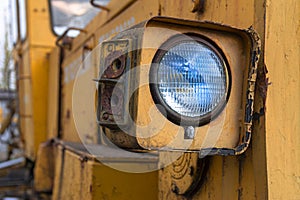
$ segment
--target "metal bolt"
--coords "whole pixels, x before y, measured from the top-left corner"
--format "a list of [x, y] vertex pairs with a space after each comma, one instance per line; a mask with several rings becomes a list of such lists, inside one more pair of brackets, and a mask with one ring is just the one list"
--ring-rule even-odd
[[194, 167], [192, 165], [190, 168], [189, 166], [188, 173], [191, 177], [192, 176], [194, 175]]
[[107, 120], [108, 120], [109, 116], [107, 113], [105, 113], [102, 115], [102, 119]]
[[172, 192], [176, 194], [180, 193], [179, 192], [179, 189], [175, 183], [172, 183], [171, 188]]
[[195, 128], [191, 126], [189, 126], [185, 128], [184, 137], [184, 139], [193, 139], [195, 135]]

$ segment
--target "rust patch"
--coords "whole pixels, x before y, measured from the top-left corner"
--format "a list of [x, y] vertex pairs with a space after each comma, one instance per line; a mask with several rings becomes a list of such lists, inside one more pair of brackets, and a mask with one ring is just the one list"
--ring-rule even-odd
[[268, 86], [272, 84], [269, 82], [269, 78], [267, 76], [268, 71], [266, 65], [264, 65], [264, 67], [260, 70], [258, 70], [257, 77], [257, 89], [260, 96], [263, 100], [263, 105], [265, 106], [267, 95]]
[[192, 9], [191, 12], [199, 14], [203, 13], [204, 11], [205, 0], [192, 0], [194, 4]]
[[126, 58], [123, 52], [124, 51], [118, 50], [120, 51], [115, 51], [108, 55], [105, 60], [105, 67], [106, 69], [104, 73], [103, 78], [118, 78], [123, 72], [125, 68], [126, 64]]
[[262, 101], [262, 106], [259, 110], [258, 112], [254, 112], [253, 116], [253, 120], [260, 122], [260, 117], [264, 116], [266, 111], [266, 106], [265, 108], [266, 102], [268, 87], [268, 86], [272, 84], [269, 82], [269, 78], [267, 76], [268, 71], [266, 65], [264, 65], [257, 73], [256, 90], [257, 90], [256, 93], [258, 94]]

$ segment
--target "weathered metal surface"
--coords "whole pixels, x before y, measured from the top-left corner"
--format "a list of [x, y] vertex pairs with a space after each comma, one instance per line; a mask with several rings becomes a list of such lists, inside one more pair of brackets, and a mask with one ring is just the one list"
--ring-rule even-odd
[[194, 4], [191, 10], [191, 12], [195, 13], [196, 11], [198, 14], [202, 14], [200, 13], [204, 12], [204, 8], [206, 0], [192, 0]]
[[[61, 70], [61, 93], [59, 97], [61, 102], [61, 112], [59, 113], [60, 117], [59, 119], [60, 121], [59, 133], [62, 139], [68, 141], [79, 142], [81, 141], [78, 132], [77, 133], [75, 122], [73, 117], [74, 115], [72, 102], [73, 94], [73, 88], [77, 73], [79, 69], [82, 64], [83, 56], [82, 58], [83, 52], [83, 46], [76, 51], [66, 57], [65, 56]], [[79, 96], [83, 98], [85, 96]]]
[[[80, 77], [82, 85], [77, 84], [75, 93], [73, 89], [78, 70], [79, 70], [80, 66], [84, 65], [84, 47], [87, 40], [92, 40], [91, 47], [95, 47], [104, 40], [123, 30], [137, 23], [147, 19], [153, 15], [157, 15], [158, 9], [159, 9], [157, 1], [153, 2], [144, 0], [142, 1], [135, 1], [129, 0], [127, 1], [122, 1], [121, 3], [117, 1], [113, 1], [109, 4], [110, 12], [102, 12], [84, 29], [88, 32], [85, 34], [81, 34], [73, 40], [71, 50], [65, 50], [65, 58], [62, 65], [62, 94], [61, 99], [62, 105], [61, 120], [61, 134], [63, 139], [71, 141], [78, 141], [83, 140], [83, 142], [95, 143], [98, 141], [97, 134], [97, 124], [95, 123], [95, 114], [94, 109], [90, 110], [88, 106], [82, 107], [82, 113], [78, 116], [76, 120], [82, 121], [84, 120], [89, 122], [91, 128], [89, 132], [80, 131], [82, 126], [78, 124], [74, 123], [74, 108], [72, 104], [72, 99], [78, 90], [77, 94], [81, 93], [78, 98], [83, 98], [87, 95], [95, 92], [93, 87], [90, 87], [89, 83], [91, 83], [92, 77], [97, 78], [99, 67], [99, 60], [100, 56], [95, 52], [87, 58], [90, 65], [87, 67], [88, 71], [84, 72]], [[94, 102], [86, 102], [86, 105], [94, 104]], [[122, 7], [127, 9], [120, 10]], [[86, 83], [82, 83], [84, 79]], [[118, 12], [117, 16], [114, 15]]]
[[269, 82], [265, 108], [265, 125], [267, 168], [268, 190], [269, 199], [300, 199], [300, 77], [300, 34], [299, 30], [300, 24], [299, 18], [300, 14], [300, 1], [296, 0], [286, 1], [270, 0], [265, 2], [265, 41], [264, 58], [268, 73]]
[[[299, 93], [300, 89], [299, 78], [299, 2], [295, 0], [288, 1], [278, 0], [230, 0], [222, 1], [212, 0], [206, 1], [203, 13], [192, 13], [191, 9], [194, 5], [193, 1], [170, 0], [148, 1], [129, 1], [112, 1], [109, 7], [111, 12], [101, 12], [87, 27], [88, 33], [79, 35], [74, 41], [71, 51], [66, 52], [65, 66], [76, 61], [75, 56], [82, 58], [83, 51], [77, 50], [84, 46], [85, 41], [95, 35], [93, 46], [126, 27], [133, 25], [150, 17], [158, 15], [195, 20], [205, 20], [245, 29], [251, 26], [260, 34], [262, 41], [262, 56], [258, 68], [258, 80], [255, 94], [252, 142], [245, 153], [236, 157], [224, 157], [216, 156], [212, 157], [209, 168], [201, 188], [190, 199], [299, 199], [299, 178], [300, 174], [299, 159], [299, 131], [300, 125], [299, 116], [300, 100]], [[19, 63], [20, 80], [19, 84], [21, 127], [27, 156], [34, 160], [36, 147], [46, 136], [51, 137], [57, 135], [57, 121], [52, 119], [57, 119], [56, 100], [57, 94], [47, 90], [47, 82], [48, 61], [47, 55], [54, 44], [54, 38], [47, 23], [48, 17], [46, 1], [37, 1], [29, 0], [27, 8], [30, 12], [28, 16], [28, 33], [29, 39], [22, 43], [22, 57]], [[99, 199], [112, 198], [119, 199], [136, 197], [138, 199], [154, 199], [159, 195], [160, 199], [186, 199], [172, 192], [172, 180], [169, 176], [171, 170], [166, 168], [148, 175], [130, 175], [113, 170], [93, 160], [86, 160], [82, 154], [78, 155], [71, 148], [66, 150], [62, 145], [58, 145], [59, 150], [55, 159], [55, 169], [53, 199]], [[74, 124], [62, 122], [66, 136], [65, 139], [79, 141], [75, 134]], [[49, 73], [53, 74], [48, 80], [52, 88], [57, 88], [57, 78], [58, 68], [51, 68]], [[72, 83], [64, 88], [70, 95], [72, 90]], [[48, 111], [53, 113], [48, 113], [48, 131], [46, 131], [45, 117]], [[72, 116], [72, 112], [65, 109], [65, 118]], [[268, 86], [265, 64], [268, 69], [268, 78], [272, 84]], [[57, 51], [52, 54], [55, 58], [53, 64], [58, 61]], [[69, 106], [71, 97], [64, 97], [69, 99], [64, 103]], [[46, 112], [47, 98], [51, 99], [49, 105]], [[46, 160], [38, 164], [46, 167]], [[159, 189], [156, 184], [159, 178], [164, 178], [159, 181]], [[49, 186], [49, 182], [45, 180], [45, 188]], [[103, 157], [112, 159], [107, 154]], [[178, 185], [188, 186], [179, 182]], [[146, 179], [148, 185], [143, 185]]]
[[[167, 166], [160, 172], [159, 185], [162, 186], [169, 185], [168, 190], [161, 193], [159, 193], [161, 199], [167, 199], [171, 197], [171, 196], [166, 195], [172, 193], [173, 197], [174, 195], [185, 198], [183, 197], [191, 198], [201, 187], [204, 182], [207, 174], [207, 170], [209, 166], [209, 159], [200, 159], [200, 158], [198, 153], [184, 153], [176, 160], [171, 164]], [[160, 155], [161, 162], [160, 163], [162, 166], [164, 160], [169, 160], [165, 158], [173, 155], [170, 153], [165, 153], [161, 152]]]
[[34, 188], [37, 194], [48, 194], [48, 195], [52, 193], [54, 182], [55, 165], [56, 151], [55, 146], [54, 146], [52, 141], [47, 141], [46, 143], [42, 143], [39, 148], [37, 155], [37, 157], [34, 170]]
[[[265, 131], [262, 119], [259, 125], [255, 119], [254, 125], [252, 141], [247, 151], [242, 155], [235, 157], [223, 157], [215, 156], [211, 158], [209, 168], [204, 182], [202, 186], [192, 199], [267, 199], [268, 194], [267, 187], [265, 162], [266, 158], [264, 152], [265, 152], [264, 139]], [[170, 5], [181, 5], [180, 1], [175, 1], [161, 0], [161, 15], [173, 16], [191, 19], [205, 20], [224, 24], [244, 29], [248, 29], [251, 25], [261, 35], [264, 42], [264, 1], [237, 1], [233, 0], [221, 1], [206, 1], [204, 13], [198, 14], [194, 14], [189, 11], [189, 3], [176, 7]], [[185, 199], [169, 192], [169, 184], [160, 184], [160, 199]], [[254, 109], [256, 108], [261, 98], [256, 94]], [[169, 171], [160, 170], [160, 178]], [[165, 181], [170, 182], [170, 178]], [[261, 68], [261, 62], [258, 68]]]
[[20, 120], [22, 137], [24, 140], [25, 152], [28, 157], [33, 160], [35, 159], [38, 147], [41, 142], [46, 140], [46, 127], [48, 83], [48, 54], [54, 45], [54, 37], [48, 24], [49, 20], [48, 3], [45, 1], [40, 1], [38, 2], [29, 0], [26, 5], [27, 15], [27, 37], [22, 43], [21, 50], [18, 52], [20, 56], [18, 61], [18, 70], [20, 77], [25, 76], [29, 78], [18, 80], [18, 87], [20, 91], [19, 95], [20, 101]]
[[[148, 149], [163, 148], [165, 150], [179, 150], [186, 149], [200, 151], [204, 155], [212, 155], [216, 154], [225, 155], [236, 155], [244, 152], [247, 148], [250, 141], [253, 110], [253, 105], [257, 63], [260, 51], [260, 42], [256, 33], [252, 29], [246, 30], [235, 29], [231, 27], [214, 23], [183, 20], [173, 18], [161, 17], [151, 19], [147, 22], [143, 39], [141, 58], [141, 63], [137, 64], [142, 67], [138, 79], [147, 84], [139, 88], [137, 106], [137, 125], [142, 127], [147, 125], [147, 130], [143, 130], [136, 131], [137, 136], [137, 140], [142, 147]], [[155, 53], [154, 49], [158, 49], [166, 41], [171, 37], [180, 33], [190, 33], [190, 32], [204, 36], [218, 45], [228, 60], [231, 76], [232, 85], [230, 95], [224, 111], [209, 124], [195, 128], [195, 136], [193, 142], [184, 139], [184, 131], [181, 126], [174, 124], [169, 121], [155, 108], [153, 98], [150, 93], [148, 82], [151, 63]], [[154, 109], [152, 117], [147, 114], [152, 106]]]
[[50, 80], [51, 84], [48, 84], [48, 91], [47, 112], [47, 123], [46, 121], [47, 129], [47, 139], [58, 137], [59, 123], [59, 117], [58, 119], [59, 113], [59, 79], [60, 75], [59, 60], [60, 51], [58, 47], [52, 50], [50, 55], [49, 58], [49, 69], [48, 76], [48, 80]]
[[[146, 173], [128, 173], [119, 171], [102, 164], [92, 155], [87, 152], [84, 146], [77, 143], [60, 143], [60, 142], [55, 145], [58, 151], [56, 162], [57, 162], [55, 170], [54, 185], [53, 195], [52, 199], [79, 199], [91, 200], [94, 199], [122, 199], [126, 200], [141, 199], [148, 199], [150, 200], [157, 199], [158, 194], [157, 171]], [[142, 165], [146, 165], [150, 164], [143, 159], [142, 158], [143, 164], [135, 158], [129, 162], [130, 157], [126, 154], [119, 154], [111, 153], [115, 150], [103, 149], [98, 152], [103, 154], [101, 157], [107, 161], [112, 162], [119, 166], [126, 165], [132, 168], [136, 167], [138, 168], [145, 167]], [[150, 160], [150, 163], [156, 163], [158, 159]]]

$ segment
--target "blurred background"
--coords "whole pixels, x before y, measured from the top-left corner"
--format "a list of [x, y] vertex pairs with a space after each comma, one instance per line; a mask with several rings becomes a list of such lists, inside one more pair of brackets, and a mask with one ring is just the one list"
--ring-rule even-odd
[[17, 117], [16, 110], [15, 106], [16, 104], [15, 100], [16, 94], [16, 75], [13, 62], [12, 47], [13, 49], [14, 40], [17, 36], [15, 34], [16, 32], [12, 22], [16, 20], [12, 18], [15, 16], [13, 6], [13, 1], [7, 0], [2, 0], [0, 3], [0, 69], [0, 161], [7, 160], [14, 157], [17, 157], [20, 153], [17, 147], [20, 145], [19, 140], [19, 133], [17, 125], [18, 115]]

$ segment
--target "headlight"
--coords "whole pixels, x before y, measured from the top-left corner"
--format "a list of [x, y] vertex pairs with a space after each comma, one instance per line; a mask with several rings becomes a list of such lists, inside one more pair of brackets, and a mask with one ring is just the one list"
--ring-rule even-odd
[[166, 109], [168, 118], [176, 124], [197, 126], [202, 125], [208, 122], [219, 113], [223, 109], [229, 94], [229, 71], [221, 52], [216, 49], [212, 44], [202, 38], [191, 36], [175, 36], [162, 45], [156, 54], [154, 58], [150, 73], [150, 84], [152, 96], [155, 102], [161, 105]]
[[[128, 149], [141, 149], [167, 151], [192, 151], [199, 152], [203, 155], [239, 155], [247, 149], [251, 137], [257, 66], [261, 50], [259, 37], [253, 29], [243, 30], [220, 24], [170, 18], [164, 16], [152, 18], [116, 35], [113, 39], [103, 42], [100, 51], [100, 72], [104, 73], [99, 75], [98, 108], [98, 120], [105, 134], [112, 142], [120, 147]], [[104, 66], [109, 66], [109, 70], [105, 70]], [[112, 91], [110, 87], [118, 87]], [[115, 74], [120, 70], [122, 74]]]

